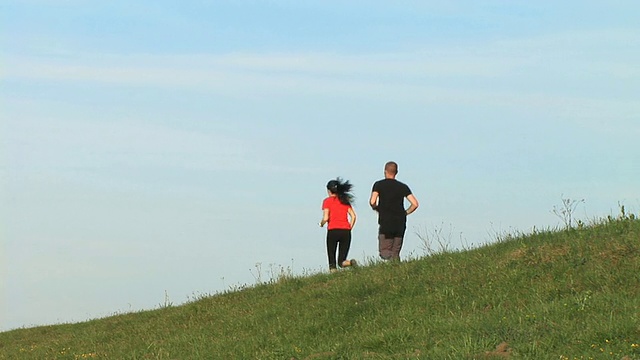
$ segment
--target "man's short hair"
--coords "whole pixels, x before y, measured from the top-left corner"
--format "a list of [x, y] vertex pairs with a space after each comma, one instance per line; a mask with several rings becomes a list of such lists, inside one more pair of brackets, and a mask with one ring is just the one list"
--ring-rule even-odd
[[398, 172], [398, 165], [397, 163], [393, 161], [390, 161], [385, 164], [385, 171], [389, 173], [389, 174], [396, 175]]

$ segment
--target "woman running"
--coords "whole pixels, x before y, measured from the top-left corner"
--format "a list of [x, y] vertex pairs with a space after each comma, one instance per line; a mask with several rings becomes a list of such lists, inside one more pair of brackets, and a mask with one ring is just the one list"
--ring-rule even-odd
[[[351, 230], [354, 226], [356, 221], [356, 214], [351, 204], [355, 198], [351, 192], [353, 185], [347, 181], [338, 178], [328, 182], [326, 188], [329, 196], [324, 200], [322, 206], [323, 216], [319, 226], [322, 227], [328, 223], [326, 241], [329, 266], [330, 272], [337, 272], [337, 263], [341, 267], [345, 267], [355, 265], [355, 260], [347, 260], [351, 242]], [[336, 250], [338, 250], [338, 256], [336, 262]]]

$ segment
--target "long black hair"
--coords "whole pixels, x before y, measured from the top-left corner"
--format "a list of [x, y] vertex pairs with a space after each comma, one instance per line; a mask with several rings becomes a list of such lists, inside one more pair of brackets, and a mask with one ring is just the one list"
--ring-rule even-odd
[[327, 188], [331, 193], [335, 194], [341, 203], [347, 205], [351, 205], [355, 198], [351, 191], [353, 188], [353, 186], [348, 180], [344, 181], [339, 177], [334, 180], [330, 180], [327, 184]]

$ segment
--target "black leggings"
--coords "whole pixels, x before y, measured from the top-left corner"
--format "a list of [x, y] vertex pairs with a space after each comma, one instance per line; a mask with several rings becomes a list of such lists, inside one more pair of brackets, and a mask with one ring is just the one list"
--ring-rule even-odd
[[[346, 260], [350, 248], [351, 238], [351, 230], [347, 229], [332, 229], [327, 231], [327, 236], [326, 240], [327, 246], [327, 251], [329, 266], [331, 269], [335, 269], [337, 264], [341, 266], [342, 262]], [[336, 249], [338, 249], [338, 257], [336, 263]]]

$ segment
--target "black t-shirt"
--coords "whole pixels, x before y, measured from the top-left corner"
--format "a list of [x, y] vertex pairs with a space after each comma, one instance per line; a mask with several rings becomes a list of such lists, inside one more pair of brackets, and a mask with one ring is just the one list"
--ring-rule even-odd
[[384, 179], [376, 182], [373, 185], [372, 191], [379, 194], [377, 210], [379, 214], [378, 222], [380, 226], [380, 232], [385, 234], [391, 232], [404, 232], [406, 225], [406, 211], [404, 207], [404, 198], [413, 193], [406, 184], [394, 179]]

